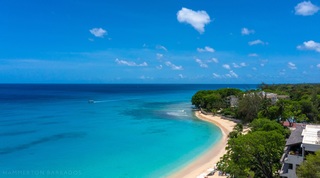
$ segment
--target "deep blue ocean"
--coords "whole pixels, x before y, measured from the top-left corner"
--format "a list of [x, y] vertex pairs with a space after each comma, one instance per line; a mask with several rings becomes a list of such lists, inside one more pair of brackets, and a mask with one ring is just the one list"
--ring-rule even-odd
[[[77, 84], [73, 85], [65, 84], [0, 84], [0, 178], [64, 177], [69, 178], [118, 178], [136, 177], [140, 178], [147, 177], [164, 177], [184, 166], [201, 154], [211, 145], [216, 143], [221, 137], [221, 133], [218, 127], [209, 123], [200, 120], [195, 117], [192, 110], [191, 97], [196, 91], [205, 89], [232, 88], [249, 89], [256, 88], [256, 85], [174, 85], [168, 84], [164, 85], [158, 84], [154, 85], [124, 84], [99, 84], [95, 85]], [[94, 103], [88, 103], [90, 99]]]

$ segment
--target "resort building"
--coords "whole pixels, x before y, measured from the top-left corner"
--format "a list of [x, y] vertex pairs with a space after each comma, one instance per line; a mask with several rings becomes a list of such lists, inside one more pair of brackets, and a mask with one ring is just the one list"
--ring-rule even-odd
[[280, 171], [280, 176], [284, 178], [297, 178], [296, 171], [297, 167], [305, 160], [306, 155], [311, 154], [320, 149], [320, 125], [297, 125], [296, 129], [292, 131], [291, 135], [290, 136], [287, 140], [285, 150], [284, 148], [284, 153], [281, 159], [282, 167]]
[[287, 99], [291, 98], [287, 95], [280, 95], [273, 93], [265, 92], [263, 91], [258, 93], [261, 95], [262, 95], [262, 96], [267, 98], [270, 99], [272, 104], [274, 104], [280, 99]]
[[226, 99], [226, 101], [230, 106], [231, 107], [238, 107], [238, 103], [239, 101], [238, 97], [237, 97], [233, 95], [230, 96], [229, 95]]

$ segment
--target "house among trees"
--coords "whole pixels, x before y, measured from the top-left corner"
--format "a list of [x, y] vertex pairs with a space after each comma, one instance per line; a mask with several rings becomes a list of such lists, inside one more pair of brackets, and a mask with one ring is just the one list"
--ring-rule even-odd
[[320, 125], [298, 125], [287, 140], [285, 150], [284, 148], [284, 153], [280, 161], [282, 165], [280, 172], [280, 176], [284, 178], [297, 178], [296, 171], [297, 167], [304, 161], [306, 156], [309, 154], [314, 154], [315, 151], [320, 150]]
[[280, 99], [287, 99], [291, 98], [287, 95], [280, 95], [273, 93], [266, 92], [262, 91], [263, 92], [259, 92], [259, 94], [268, 99], [270, 99], [272, 104], [274, 104]]
[[238, 106], [239, 98], [237, 96], [233, 95], [229, 96], [226, 98], [226, 102], [230, 105], [230, 107], [234, 108], [232, 107], [237, 107]]

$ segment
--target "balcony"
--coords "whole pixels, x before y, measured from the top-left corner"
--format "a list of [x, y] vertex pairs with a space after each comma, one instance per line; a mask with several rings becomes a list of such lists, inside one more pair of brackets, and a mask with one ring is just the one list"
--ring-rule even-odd
[[303, 161], [305, 159], [300, 155], [292, 155], [288, 154], [286, 158], [284, 160], [285, 163], [296, 164], [300, 165]]

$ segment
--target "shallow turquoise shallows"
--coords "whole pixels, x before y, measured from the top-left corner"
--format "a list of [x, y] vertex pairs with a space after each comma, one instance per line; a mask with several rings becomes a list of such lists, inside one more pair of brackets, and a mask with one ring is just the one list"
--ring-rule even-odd
[[218, 127], [209, 123], [198, 120], [192, 113], [191, 97], [197, 90], [230, 87], [245, 89], [256, 87], [252, 85], [25, 85], [6, 85], [2, 84], [0, 90], [0, 178], [64, 177], [69, 178], [100, 178], [135, 177], [139, 178], [148, 177], [164, 177], [184, 166], [200, 155], [211, 145], [216, 143], [221, 137], [221, 133]]

